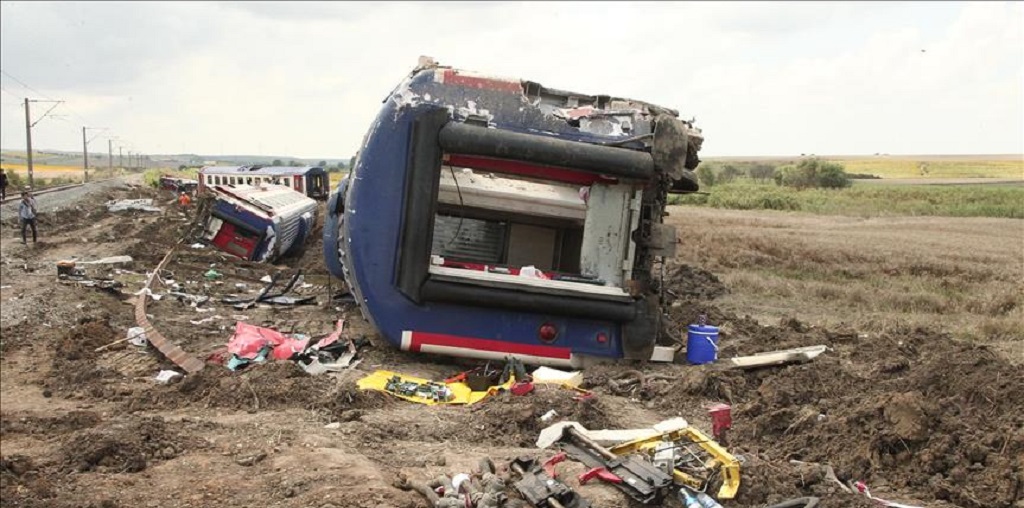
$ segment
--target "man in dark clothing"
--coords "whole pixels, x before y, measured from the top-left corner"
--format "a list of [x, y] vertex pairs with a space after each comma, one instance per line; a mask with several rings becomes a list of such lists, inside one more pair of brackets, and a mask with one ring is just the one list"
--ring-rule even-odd
[[8, 183], [8, 178], [6, 172], [0, 168], [0, 200], [6, 199], [6, 190]]
[[36, 215], [36, 203], [30, 192], [26, 190], [22, 192], [22, 200], [19, 205], [19, 217], [21, 224], [22, 243], [27, 245], [26, 228], [31, 226], [33, 243], [36, 243], [37, 238]]

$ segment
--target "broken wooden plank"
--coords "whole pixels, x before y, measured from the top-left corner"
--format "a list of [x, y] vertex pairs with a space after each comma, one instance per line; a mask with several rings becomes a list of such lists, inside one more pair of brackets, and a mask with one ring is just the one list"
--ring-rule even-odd
[[723, 369], [749, 369], [763, 367], [805, 362], [812, 360], [821, 354], [828, 348], [824, 345], [812, 346], [776, 351], [758, 353], [754, 355], [722, 359], [716, 362], [716, 367]]

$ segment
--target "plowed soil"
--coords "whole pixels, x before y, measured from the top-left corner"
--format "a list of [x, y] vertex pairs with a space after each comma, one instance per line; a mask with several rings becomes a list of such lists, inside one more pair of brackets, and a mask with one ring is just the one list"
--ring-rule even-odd
[[[542, 386], [528, 396], [499, 395], [470, 407], [423, 406], [356, 388], [355, 380], [379, 368], [441, 380], [475, 364], [396, 351], [378, 339], [351, 304], [327, 299], [340, 286], [326, 276], [316, 236], [301, 256], [271, 265], [245, 263], [210, 249], [182, 248], [163, 276], [183, 285], [186, 292], [214, 297], [208, 313], [168, 295], [148, 307], [154, 327], [198, 358], [205, 359], [225, 345], [237, 320], [318, 336], [331, 332], [337, 319], [345, 319], [347, 336], [371, 339], [357, 368], [334, 375], [310, 376], [290, 361], [256, 365], [236, 373], [216, 364], [163, 385], [152, 379], [160, 370], [177, 368], [154, 350], [118, 342], [134, 322], [131, 294], [188, 227], [193, 212], [168, 205], [164, 213], [108, 213], [98, 199], [40, 219], [41, 244], [21, 246], [11, 218], [2, 219], [2, 364], [0, 423], [0, 502], [3, 506], [182, 507], [426, 507], [418, 493], [400, 488], [401, 477], [422, 482], [438, 475], [471, 471], [484, 456], [501, 466], [522, 455], [546, 459], [554, 453], [534, 446], [548, 410], [592, 429], [643, 427], [679, 415], [710, 435], [707, 406], [718, 401], [732, 404], [733, 427], [728, 436], [728, 449], [743, 460], [739, 495], [723, 507], [761, 507], [802, 496], [818, 496], [825, 507], [874, 506], [823, 475], [829, 465], [842, 484], [863, 481], [877, 497], [919, 506], [1024, 507], [1024, 373], [1000, 354], [928, 328], [894, 329], [883, 334], [811, 326], [797, 316], [766, 324], [719, 309], [713, 300], [730, 291], [716, 276], [698, 267], [671, 262], [666, 268], [667, 321], [664, 343], [682, 340], [685, 326], [702, 316], [721, 328], [721, 358], [803, 346], [826, 345], [827, 351], [811, 362], [745, 371], [686, 365], [682, 351], [676, 364], [601, 365], [585, 370], [585, 385], [596, 397], [579, 401], [573, 391]], [[316, 305], [238, 310], [218, 300], [229, 294], [257, 294], [262, 276], [279, 272], [287, 276], [303, 268], [302, 293], [317, 296]], [[121, 293], [57, 283], [54, 262], [74, 256], [87, 259], [124, 254], [134, 256], [132, 265], [95, 272], [124, 282]], [[575, 477], [584, 467], [568, 460], [556, 466], [560, 477], [599, 507], [637, 506], [614, 488], [595, 482], [580, 486]], [[104, 198], [153, 196], [162, 204], [173, 198], [148, 189], [125, 187]], [[202, 276], [212, 267], [224, 276], [214, 281]], [[639, 374], [643, 382], [627, 386], [619, 382]]]

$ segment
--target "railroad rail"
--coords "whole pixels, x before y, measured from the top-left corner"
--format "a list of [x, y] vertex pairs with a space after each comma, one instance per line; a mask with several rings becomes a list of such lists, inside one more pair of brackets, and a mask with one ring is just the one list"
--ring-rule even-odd
[[[33, 190], [33, 196], [37, 196], [77, 188], [85, 185], [105, 182], [121, 178], [123, 178], [119, 176], [99, 180], [95, 180], [87, 182], [48, 187], [37, 190]], [[0, 204], [5, 204], [17, 200], [20, 196], [20, 190], [14, 190], [5, 198], [7, 199], [0, 200]]]

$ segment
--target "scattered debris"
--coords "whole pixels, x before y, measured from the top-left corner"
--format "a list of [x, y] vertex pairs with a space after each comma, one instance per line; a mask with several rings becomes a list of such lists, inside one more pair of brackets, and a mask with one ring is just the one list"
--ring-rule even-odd
[[678, 496], [685, 508], [722, 508], [718, 502], [702, 491], [698, 490], [692, 490], [684, 486], [678, 490]]
[[675, 360], [675, 356], [678, 351], [678, 347], [674, 346], [654, 346], [650, 360], [653, 362], [670, 363]]
[[359, 344], [349, 340], [342, 342], [340, 338], [343, 328], [343, 321], [339, 320], [334, 332], [313, 343], [308, 336], [301, 334], [286, 335], [276, 330], [253, 325], [240, 321], [236, 323], [235, 331], [226, 347], [225, 352], [231, 355], [225, 362], [225, 366], [231, 370], [239, 370], [253, 363], [262, 363], [269, 359], [294, 361], [308, 373], [313, 375], [353, 368], [359, 362], [353, 361], [358, 351]]
[[564, 483], [556, 478], [553, 466], [559, 461], [564, 460], [565, 454], [559, 454], [544, 463], [528, 457], [520, 457], [512, 461], [509, 466], [509, 470], [514, 472], [521, 478], [513, 484], [516, 490], [531, 506], [540, 507], [588, 508], [592, 504]]
[[147, 338], [163, 355], [191, 375], [203, 369], [205, 365], [202, 361], [187, 353], [179, 346], [166, 338], [153, 327], [146, 312], [147, 296], [152, 294], [150, 287], [168, 261], [173, 257], [182, 242], [180, 239], [164, 256], [149, 276], [143, 288], [138, 294], [135, 304], [135, 316], [137, 325], [148, 331]]
[[150, 212], [162, 212], [164, 209], [152, 205], [153, 199], [123, 199], [105, 202], [109, 212], [116, 212], [132, 210], [136, 210]]
[[91, 261], [71, 261], [78, 265], [101, 265], [124, 264], [133, 263], [133, 257], [126, 255], [122, 255], [120, 256], [113, 256]]
[[516, 372], [522, 366], [509, 359], [497, 383], [477, 391], [468, 384], [468, 373], [463, 373], [442, 383], [387, 371], [379, 370], [359, 380], [357, 384], [361, 389], [381, 391], [409, 401], [430, 405], [441, 404], [473, 404], [497, 393], [505, 391], [518, 394], [525, 394], [532, 390], [532, 385], [527, 381], [517, 381], [523, 377], [517, 377]]
[[652, 462], [633, 454], [618, 455], [579, 432], [572, 426], [565, 426], [557, 445], [574, 459], [591, 468], [601, 468], [622, 480], [612, 484], [633, 499], [644, 504], [660, 503], [673, 483], [673, 476], [665, 471], [656, 467]]
[[754, 355], [724, 359], [719, 362], [718, 368], [727, 369], [750, 369], [768, 366], [774, 366], [786, 364], [807, 362], [812, 360], [827, 350], [826, 345], [818, 345], [777, 351], [760, 353]]
[[922, 508], [924, 507], [903, 504], [889, 501], [873, 496], [865, 483], [861, 481], [856, 481], [854, 485], [858, 492], [868, 498], [883, 506], [894, 508]]
[[196, 325], [200, 325], [220, 319], [223, 319], [223, 316], [218, 315], [214, 315], [198, 320], [189, 320], [190, 324]]
[[166, 384], [176, 377], [181, 376], [181, 373], [171, 370], [162, 370], [155, 376], [155, 380], [160, 383]]
[[220, 299], [224, 303], [233, 304], [234, 308], [238, 310], [245, 310], [250, 308], [258, 303], [266, 303], [274, 305], [287, 305], [285, 306], [314, 304], [316, 301], [316, 296], [300, 297], [289, 296], [286, 294], [292, 291], [302, 276], [302, 270], [298, 270], [291, 278], [284, 288], [279, 293], [269, 294], [277, 283], [279, 273], [272, 276], [265, 277], [267, 284], [256, 297], [227, 296]]
[[238, 465], [245, 467], [250, 467], [260, 462], [266, 458], [267, 454], [262, 452], [256, 454], [247, 456], [240, 458], [235, 461]]
[[708, 408], [708, 412], [711, 417], [713, 429], [712, 433], [715, 439], [720, 443], [727, 446], [727, 432], [731, 427], [732, 422], [731, 417], [731, 406], [725, 404], [719, 403]]
[[722, 483], [717, 494], [718, 499], [733, 499], [737, 494], [740, 484], [740, 462], [718, 443], [692, 426], [686, 425], [670, 430], [664, 430], [659, 434], [614, 445], [608, 451], [622, 457], [637, 455], [646, 457], [678, 482], [703, 493], [713, 479], [720, 479]]
[[534, 383], [541, 384], [556, 384], [574, 387], [578, 387], [582, 384], [583, 378], [582, 372], [578, 371], [568, 372], [544, 366], [541, 366], [531, 374]]

